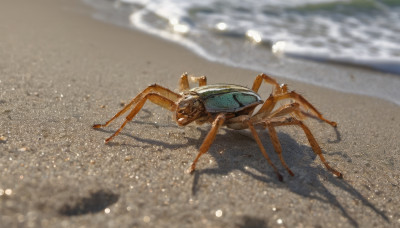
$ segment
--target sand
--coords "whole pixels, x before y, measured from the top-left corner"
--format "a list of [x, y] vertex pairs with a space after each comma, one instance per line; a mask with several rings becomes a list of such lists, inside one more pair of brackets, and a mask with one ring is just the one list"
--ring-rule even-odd
[[[201, 159], [193, 176], [185, 173], [209, 129], [210, 125], [178, 127], [171, 117], [171, 113], [151, 104], [146, 104], [136, 118], [110, 144], [105, 145], [103, 140], [112, 134], [122, 122], [122, 118], [103, 130], [92, 130], [93, 123], [102, 123], [112, 116], [127, 102], [148, 85], [155, 83], [174, 89], [181, 74], [186, 71], [196, 75], [207, 75], [209, 83], [228, 82], [250, 86], [258, 72], [235, 68], [206, 61], [182, 47], [145, 34], [92, 19], [93, 10], [76, 0], [52, 0], [23, 1], [3, 0], [0, 11], [0, 227], [396, 227], [400, 226], [400, 209], [399, 189], [400, 181], [399, 106], [381, 99], [343, 93], [286, 79], [281, 75], [273, 76], [305, 96], [328, 118], [338, 123], [337, 131], [328, 125], [312, 119], [306, 121], [322, 148], [328, 162], [344, 174], [344, 180], [334, 177], [313, 153], [302, 131], [295, 127], [283, 127], [278, 129], [285, 159], [295, 174], [293, 178], [285, 172], [273, 150], [267, 132], [259, 130], [264, 145], [284, 176], [284, 182], [279, 182], [260, 152], [250, 132], [222, 129], [208, 152]], [[368, 71], [336, 65], [338, 74]], [[290, 71], [321, 73], [321, 68], [298, 67]], [[271, 88], [263, 86], [261, 96], [268, 96]]]

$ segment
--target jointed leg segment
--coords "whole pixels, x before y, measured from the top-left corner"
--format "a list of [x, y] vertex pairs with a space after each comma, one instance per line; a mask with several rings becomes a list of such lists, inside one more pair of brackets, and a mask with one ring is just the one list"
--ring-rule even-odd
[[156, 84], [154, 84], [149, 86], [134, 98], [121, 110], [109, 120], [104, 124], [99, 124], [93, 125], [93, 128], [99, 128], [108, 126], [110, 123], [128, 110], [135, 104], [141, 100], [148, 94], [151, 93], [155, 93], [155, 92], [168, 99], [172, 101], [179, 101], [177, 100], [182, 96], [166, 88]]
[[196, 77], [192, 76], [191, 79], [193, 82], [198, 82], [199, 86], [199, 87], [207, 85], [207, 80], [206, 76], [202, 76]]
[[201, 156], [202, 155], [208, 151], [208, 150], [215, 138], [219, 128], [221, 127], [225, 120], [225, 115], [224, 113], [220, 113], [215, 119], [212, 124], [212, 127], [210, 131], [207, 135], [202, 144], [200, 147], [198, 154], [192, 164], [188, 171], [190, 173], [192, 173], [195, 169], [196, 164], [199, 159]]
[[137, 103], [130, 113], [126, 116], [126, 120], [124, 122], [116, 132], [111, 136], [104, 141], [107, 143], [114, 137], [117, 136], [127, 123], [133, 119], [135, 115], [139, 112], [145, 103], [147, 99], [158, 105], [171, 111], [174, 111], [176, 108], [176, 103], [173, 101], [157, 93], [147, 93], [144, 97], [140, 97], [140, 101], [135, 101], [135, 100], [140, 94], [134, 99], [122, 110], [118, 113], [110, 120], [105, 124], [103, 125], [98, 124], [93, 126], [93, 128], [99, 128], [105, 126], [106, 126], [113, 120], [128, 110], [130, 106], [131, 106], [136, 103]]
[[[256, 125], [261, 124], [266, 128], [268, 128], [272, 144], [279, 157], [282, 164], [288, 172], [292, 177], [294, 174], [287, 165], [283, 158], [281, 145], [278, 138], [275, 128], [276, 126], [289, 125], [297, 125], [301, 127], [305, 133], [310, 144], [313, 150], [320, 158], [323, 163], [330, 172], [342, 179], [342, 174], [331, 167], [329, 165], [326, 161], [318, 144], [308, 127], [301, 121], [293, 117], [282, 117], [282, 116], [294, 113], [296, 115], [301, 115], [300, 110], [300, 103], [292, 103], [280, 107], [274, 111], [266, 114], [262, 112], [255, 115], [251, 117], [250, 122]], [[263, 150], [261, 143], [257, 141], [258, 136], [255, 135], [256, 133], [253, 126], [249, 124], [249, 128], [252, 132], [256, 140], [259, 145], [261, 150]]]
[[263, 73], [257, 76], [253, 84], [252, 89], [253, 91], [258, 92], [259, 89], [263, 81], [265, 81], [265, 82], [273, 85], [274, 86], [274, 90], [272, 94], [275, 95], [288, 92], [287, 91], [287, 87], [285, 84], [279, 85], [276, 80]]
[[331, 167], [326, 160], [323, 155], [321, 149], [319, 145], [312, 134], [310, 130], [303, 122], [292, 117], [285, 117], [287, 118], [283, 118], [268, 120], [264, 122], [264, 125], [270, 129], [277, 126], [290, 125], [295, 125], [300, 126], [303, 130], [315, 154], [317, 154], [320, 158], [320, 159], [327, 169], [331, 172], [336, 176], [340, 178], [344, 177], [343, 176], [340, 172]]
[[179, 91], [184, 92], [182, 91], [186, 91], [190, 89], [189, 84], [188, 77], [187, 73], [185, 73], [180, 77], [179, 84]]
[[324, 121], [334, 127], [338, 126], [337, 125], [336, 122], [331, 121], [324, 118], [320, 112], [309, 102], [302, 96], [294, 91], [290, 91], [292, 92], [277, 95], [275, 96], [271, 94], [269, 98], [265, 101], [263, 105], [260, 109], [257, 114], [260, 113], [266, 113], [263, 115], [268, 115], [273, 109], [278, 101], [285, 99], [292, 99], [299, 103], [301, 106], [311, 111], [313, 115], [314, 115], [321, 120]]
[[278, 155], [281, 162], [284, 167], [288, 172], [291, 176], [294, 176], [294, 174], [290, 169], [284, 160], [283, 156], [282, 155], [282, 150], [281, 145], [278, 138], [277, 134], [274, 127], [271, 125], [267, 124], [267, 125], [269, 132], [270, 138], [275, 150]]
[[254, 137], [254, 138], [258, 145], [263, 155], [266, 159], [268, 163], [272, 166], [280, 181], [283, 181], [283, 177], [282, 176], [279, 172], [276, 166], [273, 164], [266, 151], [252, 123], [249, 120], [248, 124], [249, 128], [251, 131]]
[[337, 126], [336, 122], [330, 121], [324, 118], [320, 112], [309, 102], [305, 98], [299, 94], [293, 91], [289, 92], [286, 84], [279, 85], [276, 80], [272, 78], [265, 74], [259, 74], [256, 78], [253, 84], [252, 89], [253, 91], [258, 92], [262, 82], [265, 81], [265, 82], [273, 85], [274, 89], [269, 98], [265, 101], [263, 105], [257, 114], [262, 113], [266, 116], [273, 110], [277, 102], [284, 99], [292, 99], [298, 102], [302, 106], [307, 109], [311, 110], [312, 114], [316, 117], [326, 122], [335, 128]]

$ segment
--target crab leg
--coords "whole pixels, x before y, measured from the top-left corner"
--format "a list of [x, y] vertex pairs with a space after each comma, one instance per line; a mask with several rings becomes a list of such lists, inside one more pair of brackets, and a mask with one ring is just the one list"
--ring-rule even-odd
[[127, 123], [132, 120], [135, 116], [141, 109], [145, 103], [147, 99], [156, 104], [171, 111], [175, 111], [177, 106], [176, 103], [169, 99], [156, 93], [148, 93], [140, 100], [130, 113], [126, 116], [126, 120], [124, 122], [116, 132], [111, 136], [105, 140], [105, 144], [112, 140], [113, 137], [117, 136]]
[[[287, 104], [280, 107], [271, 113], [272, 114], [266, 113], [258, 113], [253, 116], [250, 117], [252, 123], [257, 125], [258, 123], [262, 122], [267, 118], [282, 116], [287, 114], [294, 113], [299, 116], [301, 117], [302, 115], [299, 108], [299, 104], [297, 103], [290, 103], [292, 104]], [[225, 123], [229, 128], [239, 130], [248, 128], [248, 125], [246, 120], [249, 119], [249, 115], [242, 115], [228, 119]]]
[[109, 120], [104, 124], [97, 124], [93, 125], [93, 128], [99, 128], [108, 126], [110, 123], [131, 108], [131, 106], [135, 104], [145, 97], [147, 94], [156, 92], [160, 94], [160, 95], [173, 101], [177, 101], [182, 96], [164, 87], [154, 84], [149, 86], [134, 98], [122, 109]]
[[319, 145], [312, 134], [310, 130], [303, 122], [292, 117], [287, 117], [285, 118], [281, 118], [277, 119], [267, 120], [264, 122], [265, 126], [270, 128], [271, 127], [287, 125], [296, 125], [300, 126], [303, 130], [315, 154], [317, 154], [320, 158], [320, 159], [327, 169], [339, 178], [343, 178], [343, 177], [342, 173], [341, 173], [330, 166], [324, 157], [322, 153], [321, 149]]
[[[187, 73], [183, 73], [179, 81], [179, 87], [181, 92], [186, 91], [190, 89], [189, 84], [188, 78], [188, 74]], [[192, 75], [191, 79], [193, 82], [197, 82], [199, 83], [199, 87], [201, 86], [205, 86], [207, 84], [207, 80], [206, 76], [195, 77], [193, 76]]]
[[207, 85], [207, 80], [206, 76], [202, 76], [196, 77], [192, 76], [191, 79], [193, 82], [197, 82], [199, 83], [199, 87]]
[[259, 113], [263, 113], [264, 111], [265, 115], [268, 115], [272, 111], [278, 101], [285, 99], [293, 99], [298, 102], [304, 107], [308, 109], [318, 118], [323, 121], [324, 121], [334, 127], [336, 127], [338, 123], [325, 119], [319, 111], [309, 102], [302, 96], [294, 91], [290, 91], [292, 92], [276, 95], [277, 96], [272, 95], [265, 101], [263, 105], [260, 109], [257, 114]]
[[258, 92], [262, 82], [264, 81], [267, 83], [272, 84], [275, 88], [273, 92], [274, 95], [283, 93], [287, 92], [287, 87], [284, 83], [281, 87], [276, 80], [263, 73], [257, 76], [253, 84], [252, 89], [253, 91]]
[[224, 122], [226, 118], [224, 113], [220, 113], [215, 119], [212, 124], [212, 127], [210, 131], [207, 135], [202, 144], [196, 157], [191, 166], [188, 170], [189, 173], [193, 173], [194, 169], [195, 171], [196, 164], [201, 156], [202, 155], [207, 152], [209, 148], [213, 142], [215, 138], [219, 128], [221, 127]]
[[188, 77], [187, 73], [185, 73], [180, 77], [179, 84], [179, 89], [181, 92], [186, 91], [190, 89], [189, 84]]
[[259, 112], [253, 116], [252, 115], [251, 119], [253, 123], [263, 122], [266, 118], [270, 119], [275, 117], [284, 116], [284, 115], [293, 113], [297, 115], [299, 117], [303, 117], [303, 116], [299, 107], [300, 107], [300, 104], [298, 103], [290, 103], [292, 104], [288, 104], [281, 106], [272, 112], [271, 113]]
[[280, 142], [274, 127], [269, 124], [267, 124], [268, 129], [271, 141], [273, 145], [275, 150], [278, 155], [281, 162], [284, 167], [288, 172], [291, 176], [294, 176], [294, 174], [290, 169], [286, 163], [282, 155], [282, 150]]
[[279, 172], [276, 166], [273, 164], [266, 151], [252, 123], [249, 120], [248, 124], [249, 128], [251, 131], [254, 137], [254, 138], [258, 145], [262, 153], [266, 159], [267, 161], [273, 168], [278, 177], [279, 181], [283, 181], [283, 177], [282, 176]]
[[[275, 128], [270, 124], [267, 124], [264, 120], [263, 122], [268, 128], [271, 141], [274, 147], [275, 151], [278, 155], [282, 164], [291, 176], [294, 176], [293, 172], [290, 169], [284, 160], [283, 156], [282, 155], [282, 148], [277, 135]], [[294, 113], [298, 115], [300, 115], [299, 103], [292, 103], [280, 107], [269, 115], [268, 116], [269, 119], [272, 118], [285, 115], [292, 113]], [[262, 112], [260, 117], [260, 114], [253, 116], [251, 120], [256, 124], [260, 123], [257, 121], [263, 121], [259, 119], [264, 117], [263, 113]]]

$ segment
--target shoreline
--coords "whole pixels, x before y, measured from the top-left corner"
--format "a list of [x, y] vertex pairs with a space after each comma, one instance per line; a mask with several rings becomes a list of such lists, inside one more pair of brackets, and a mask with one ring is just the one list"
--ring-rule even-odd
[[[221, 129], [208, 153], [202, 156], [193, 175], [185, 173], [210, 128], [210, 125], [178, 127], [171, 118], [171, 113], [152, 104], [145, 104], [143, 109], [109, 145], [103, 143], [123, 122], [122, 117], [106, 128], [94, 131], [91, 126], [109, 119], [146, 86], [155, 83], [176, 90], [179, 76], [184, 72], [196, 75], [207, 75], [209, 84], [227, 82], [250, 87], [259, 72], [232, 67], [205, 60], [178, 45], [150, 35], [108, 24], [91, 18], [93, 10], [77, 0], [40, 0], [33, 2], [5, 1], [0, 11], [0, 28], [5, 35], [0, 37], [0, 168], [0, 223], [6, 227], [76, 227], [80, 226], [97, 227], [249, 227], [312, 226], [335, 227], [392, 227], [400, 224], [399, 213], [400, 145], [399, 106], [381, 99], [339, 92], [276, 76], [308, 73], [325, 74], [324, 67], [289, 65], [273, 74], [279, 83], [287, 83], [289, 88], [303, 95], [327, 118], [339, 123], [336, 130], [326, 124], [310, 119], [305, 120], [322, 149], [325, 157], [330, 165], [344, 174], [343, 180], [333, 177], [313, 152], [300, 128], [284, 127], [277, 129], [285, 160], [296, 176], [291, 177], [282, 166], [270, 142], [268, 132], [259, 130], [259, 134], [267, 152], [284, 177], [284, 182], [280, 182], [260, 152], [250, 132]], [[363, 75], [368, 71], [336, 66], [335, 76], [356, 74]], [[262, 85], [260, 95], [267, 98], [271, 87]]]
[[[226, 37], [228, 43], [233, 42], [237, 46], [244, 46], [242, 51], [254, 54], [265, 61], [250, 62], [213, 54], [203, 45], [198, 43], [186, 35], [182, 35], [146, 25], [139, 16], [141, 11], [136, 13], [130, 13], [121, 5], [115, 6], [110, 3], [99, 2], [93, 3], [89, 0], [83, 2], [96, 10], [93, 17], [104, 22], [164, 39], [168, 42], [175, 43], [208, 61], [246, 70], [261, 72], [309, 84], [331, 89], [341, 92], [364, 95], [380, 98], [394, 103], [400, 106], [400, 93], [398, 89], [400, 86], [400, 76], [389, 72], [373, 69], [372, 62], [367, 64], [360, 62], [358, 65], [350, 60], [331, 60], [327, 57], [315, 57], [288, 53], [283, 56], [274, 55], [264, 47], [263, 43], [250, 45], [244, 40], [241, 42], [230, 40]], [[297, 69], [308, 68], [313, 70], [307, 71], [297, 70]], [[261, 48], [263, 55], [260, 54], [256, 47]], [[290, 70], [296, 68], [296, 73]]]

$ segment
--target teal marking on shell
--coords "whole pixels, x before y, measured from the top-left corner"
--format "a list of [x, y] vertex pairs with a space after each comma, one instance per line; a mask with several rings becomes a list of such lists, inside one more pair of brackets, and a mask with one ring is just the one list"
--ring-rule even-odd
[[214, 85], [210, 85], [194, 88], [190, 91], [196, 92], [200, 97], [204, 104], [207, 111], [212, 113], [219, 112], [236, 112], [244, 109], [248, 107], [263, 103], [259, 95], [252, 90], [248, 88], [242, 86], [226, 84], [218, 84]]

